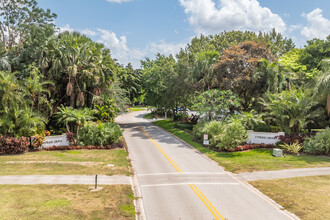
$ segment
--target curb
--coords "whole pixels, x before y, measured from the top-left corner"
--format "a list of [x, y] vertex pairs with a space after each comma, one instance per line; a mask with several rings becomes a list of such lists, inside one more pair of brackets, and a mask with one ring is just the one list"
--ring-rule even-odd
[[136, 213], [136, 220], [146, 220], [146, 217], [143, 204], [141, 191], [140, 186], [138, 181], [136, 172], [133, 165], [134, 163], [130, 156], [126, 141], [125, 140], [124, 135], [123, 133], [123, 137], [124, 147], [125, 149], [128, 154], [128, 158], [130, 162], [130, 166], [129, 168], [132, 174], [131, 183], [131, 184], [135, 199], [134, 200], [135, 209]]

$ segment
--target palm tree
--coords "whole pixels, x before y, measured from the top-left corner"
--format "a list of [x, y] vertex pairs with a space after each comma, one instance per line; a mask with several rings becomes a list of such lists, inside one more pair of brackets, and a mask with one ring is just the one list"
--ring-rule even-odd
[[[102, 91], [113, 79], [113, 75], [114, 63], [110, 56], [110, 51], [104, 48], [103, 44], [96, 43], [87, 37], [78, 33], [71, 33], [67, 32], [59, 34], [55, 39], [50, 39], [47, 45], [43, 50], [46, 57], [38, 62], [43, 65], [43, 70], [48, 77], [57, 84], [62, 86], [53, 90], [51, 94], [57, 94], [60, 101], [65, 95], [70, 99], [63, 99], [69, 101], [71, 107], [75, 107], [77, 105], [84, 106], [86, 103], [90, 108], [95, 90], [97, 95], [101, 95]], [[66, 101], [62, 101], [63, 105]]]
[[294, 89], [290, 90], [285, 90], [280, 93], [266, 93], [266, 98], [261, 100], [260, 104], [264, 105], [267, 112], [263, 115], [268, 119], [275, 122], [278, 127], [283, 131], [287, 133], [297, 133], [303, 130], [316, 116], [318, 112], [312, 110], [316, 103], [310, 95], [306, 92], [300, 89]]
[[197, 54], [194, 59], [194, 62], [191, 68], [190, 72], [191, 72], [190, 76], [188, 80], [192, 82], [193, 84], [197, 84], [202, 90], [202, 91], [209, 90], [217, 84], [216, 78], [214, 76], [214, 64], [216, 63], [219, 56], [219, 53], [215, 51], [205, 51], [207, 52], [202, 52]]
[[50, 96], [50, 92], [47, 87], [48, 87], [55, 84], [51, 81], [42, 81], [43, 77], [40, 73], [38, 67], [37, 69], [34, 65], [30, 65], [32, 66], [29, 66], [28, 71], [30, 72], [30, 76], [26, 78], [25, 77], [24, 84], [26, 88], [29, 92], [32, 103], [31, 104], [31, 110], [32, 108], [33, 110], [36, 105], [38, 111], [40, 111], [40, 104], [45, 103], [49, 108], [50, 106], [49, 102], [45, 96], [46, 95]]
[[321, 74], [317, 79], [316, 88], [315, 86], [316, 92], [316, 94], [322, 98], [326, 99], [326, 109], [328, 113], [329, 116], [330, 114], [330, 59], [326, 59], [321, 62], [321, 70], [322, 68]]

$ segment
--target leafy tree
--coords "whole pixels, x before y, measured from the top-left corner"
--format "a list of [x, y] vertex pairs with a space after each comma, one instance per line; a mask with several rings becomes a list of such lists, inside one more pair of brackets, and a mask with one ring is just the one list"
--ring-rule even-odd
[[12, 136], [29, 136], [42, 132], [45, 127], [47, 120], [36, 112], [33, 112], [31, 108], [30, 109], [31, 101], [29, 98], [31, 94], [25, 86], [20, 83], [15, 74], [7, 72], [0, 71], [0, 134]]
[[0, 3], [0, 39], [3, 48], [5, 52], [11, 52], [14, 50], [19, 51], [27, 37], [35, 27], [45, 27], [52, 24], [53, 19], [57, 16], [51, 12], [48, 8], [45, 12], [45, 10], [38, 7], [37, 1], [33, 0], [2, 0]]
[[222, 32], [218, 34], [206, 36], [202, 35], [198, 37], [193, 38], [186, 48], [186, 52], [190, 54], [194, 54], [207, 51], [218, 51], [221, 55], [224, 50], [247, 41], [262, 42], [271, 50], [272, 54], [276, 56], [280, 56], [290, 51], [295, 47], [291, 39], [287, 39], [280, 33], [276, 33], [275, 29], [274, 29], [268, 33], [259, 33], [258, 36], [255, 32], [247, 31], [238, 31]]
[[48, 89], [49, 86], [55, 84], [51, 81], [44, 81], [43, 79], [43, 75], [40, 74], [39, 69], [34, 66], [29, 66], [28, 70], [26, 71], [30, 72], [30, 76], [24, 79], [24, 85], [29, 92], [29, 94], [31, 101], [31, 109], [35, 109], [39, 112], [42, 110], [47, 110], [51, 111], [51, 105], [46, 96], [50, 96], [50, 92]]
[[319, 66], [321, 61], [326, 58], [330, 58], [330, 35], [329, 35], [326, 40], [315, 39], [308, 41], [300, 57], [299, 61], [304, 65], [306, 65], [308, 70], [311, 70], [315, 68], [319, 68], [321, 66]]
[[121, 88], [125, 89], [127, 91], [127, 95], [131, 103], [133, 104], [138, 101], [140, 96], [143, 94], [142, 87], [142, 81], [141, 83], [142, 74], [140, 70], [134, 70], [130, 62], [125, 68], [119, 68], [119, 70], [117, 74], [118, 75], [118, 79], [121, 85]]
[[262, 59], [270, 60], [271, 61], [273, 57], [268, 49], [261, 43], [256, 43], [251, 41], [249, 42], [245, 42], [239, 45], [233, 46], [231, 48], [224, 50], [224, 53], [220, 57], [218, 61], [215, 65], [215, 74], [220, 85], [219, 84], [220, 89], [225, 90], [230, 90], [239, 95], [242, 100], [242, 105], [246, 110], [250, 104], [253, 97], [257, 97], [260, 95], [260, 91], [257, 89], [259, 81], [253, 81], [253, 75], [256, 69], [260, 64]]
[[167, 57], [158, 53], [155, 60], [151, 60], [147, 57], [145, 61], [141, 61], [143, 77], [143, 84], [145, 92], [145, 103], [149, 105], [154, 106], [160, 109], [164, 108], [164, 112], [166, 115], [167, 110], [172, 109], [176, 107], [176, 101], [177, 95], [173, 89], [172, 85], [176, 80], [175, 63], [176, 63], [174, 59], [171, 55]]
[[207, 118], [209, 121], [215, 119], [221, 115], [221, 116], [225, 117], [232, 112], [231, 111], [231, 110], [236, 109], [240, 106], [240, 99], [234, 94], [230, 91], [220, 91], [215, 89], [213, 90], [209, 90], [203, 93], [197, 98], [197, 102], [194, 106], [200, 114], [201, 115], [206, 114]]

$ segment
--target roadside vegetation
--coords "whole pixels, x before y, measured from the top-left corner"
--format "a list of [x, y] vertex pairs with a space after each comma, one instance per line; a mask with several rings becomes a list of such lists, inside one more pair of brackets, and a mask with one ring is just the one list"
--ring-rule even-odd
[[314, 176], [312, 177], [303, 177], [283, 179], [273, 180], [268, 180], [256, 181], [250, 182], [252, 185], [268, 196], [287, 210], [293, 213], [302, 219], [310, 220], [329, 219], [330, 217], [329, 209], [330, 197], [330, 187], [329, 183], [330, 179], [330, 176]]
[[175, 124], [178, 123], [169, 119], [167, 120], [161, 120], [153, 122], [155, 124], [168, 131], [179, 138], [183, 140], [190, 145], [194, 147], [212, 159], [217, 162], [222, 166], [228, 171], [236, 173], [259, 171], [275, 170], [299, 168], [324, 167], [330, 167], [330, 157], [307, 155], [301, 155], [299, 156], [291, 154], [285, 154], [285, 157], [279, 158], [272, 156], [272, 149], [253, 149], [246, 152], [219, 152], [215, 149], [213, 150], [203, 146], [201, 143], [197, 142], [193, 135], [186, 130], [179, 129]]
[[225, 32], [213, 35], [196, 37], [174, 57], [158, 54], [154, 60], [147, 59], [142, 62], [142, 75], [145, 94], [144, 99], [145, 103], [156, 107], [155, 111], [151, 114], [151, 118], [158, 117], [170, 118], [175, 122], [174, 127], [187, 131], [198, 142], [202, 142], [204, 135], [208, 134], [209, 147], [215, 151], [222, 152], [233, 152], [253, 149], [258, 146], [247, 145], [248, 130], [260, 132], [282, 132], [286, 134], [279, 137], [280, 141], [276, 147], [281, 148], [289, 153], [319, 155], [330, 156], [330, 137], [329, 133], [330, 119], [330, 36], [325, 40], [315, 39], [308, 41], [303, 49], [296, 49], [292, 41], [274, 30], [268, 33], [257, 34], [247, 31], [243, 32], [239, 31]]
[[[121, 145], [121, 129], [113, 122], [118, 113], [126, 111], [129, 105], [143, 102], [143, 95], [140, 80], [142, 74], [140, 70], [134, 70], [131, 63], [124, 67], [111, 57], [110, 49], [101, 44], [93, 41], [86, 36], [77, 32], [60, 32], [54, 21], [57, 15], [49, 10], [40, 9], [36, 0], [19, 1], [15, 0], [3, 2], [0, 8], [0, 15], [2, 22], [0, 26], [2, 31], [0, 43], [0, 155], [24, 153], [30, 151], [40, 150], [46, 136], [66, 133], [71, 145], [80, 146], [107, 146], [108, 150], [113, 145]], [[35, 137], [31, 146], [31, 136]]]
[[38, 185], [34, 186], [28, 185], [0, 185], [1, 200], [0, 201], [0, 214], [1, 218], [10, 220], [19, 219], [25, 220], [32, 219], [104, 219], [135, 219], [135, 208], [133, 203], [134, 197], [130, 186], [115, 185], [113, 186], [103, 186], [103, 190], [96, 192], [90, 192], [87, 185]]

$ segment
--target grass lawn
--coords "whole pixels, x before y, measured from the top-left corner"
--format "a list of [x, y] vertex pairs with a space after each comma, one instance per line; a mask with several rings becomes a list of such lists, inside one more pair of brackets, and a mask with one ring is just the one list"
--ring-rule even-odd
[[250, 183], [257, 188], [262, 192], [284, 207], [287, 210], [295, 214], [302, 219], [314, 220], [325, 219], [330, 219], [329, 204], [330, 206], [330, 176], [315, 176], [311, 177], [304, 177], [284, 179], [255, 181], [251, 182]]
[[134, 198], [133, 193], [130, 186], [117, 185], [113, 186], [104, 186], [103, 190], [96, 192], [90, 192], [87, 185], [36, 185], [32, 186], [16, 185], [0, 185], [0, 192], [1, 196], [0, 203], [0, 218], [8, 220], [20, 219], [24, 220], [33, 219], [59, 219], [63, 220], [76, 219], [135, 219], [135, 210], [133, 202]]
[[149, 107], [141, 106], [133, 106], [129, 108], [128, 111], [138, 111], [147, 110], [148, 108]]
[[[129, 163], [127, 159], [127, 152], [123, 149], [115, 149], [111, 150], [83, 150], [61, 151], [48, 151], [32, 152], [20, 155], [6, 156], [0, 156], [0, 175], [92, 175], [97, 174], [102, 175], [130, 175], [129, 170]], [[109, 164], [114, 164], [114, 167], [106, 166]]]
[[203, 147], [202, 145], [194, 141], [192, 136], [188, 133], [182, 130], [173, 127], [174, 123], [170, 120], [161, 120], [153, 122], [153, 123], [161, 127], [175, 135], [200, 151], [223, 166], [224, 166], [226, 170], [236, 173], [257, 171], [270, 170], [276, 170], [296, 168], [324, 167], [330, 167], [330, 157], [315, 156], [305, 155], [298, 156], [292, 155], [286, 155], [286, 157], [280, 158], [272, 157], [272, 149], [256, 149], [246, 152], [236, 152], [232, 153], [222, 152], [216, 152]]

